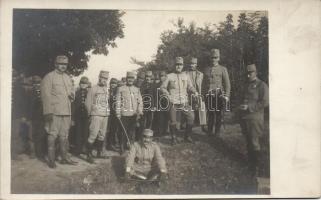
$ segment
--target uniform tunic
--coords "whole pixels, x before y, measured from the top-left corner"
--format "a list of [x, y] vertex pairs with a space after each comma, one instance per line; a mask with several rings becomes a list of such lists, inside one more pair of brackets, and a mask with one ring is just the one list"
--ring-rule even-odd
[[264, 128], [264, 108], [268, 106], [269, 102], [268, 86], [262, 81], [258, 79], [254, 81], [249, 83], [245, 88], [243, 99], [243, 103], [248, 105], [248, 109], [245, 111], [241, 111], [241, 124], [242, 132], [245, 136], [247, 141], [248, 147], [250, 151], [254, 150], [259, 151], [261, 147], [259, 141], [260, 136], [262, 136]]
[[209, 91], [211, 90], [215, 90], [218, 88], [222, 89], [224, 93], [226, 96], [230, 96], [230, 92], [231, 88], [230, 83], [229, 76], [226, 68], [220, 65], [213, 67], [209, 67], [205, 68], [204, 73], [203, 91], [203, 95], [208, 94]]
[[126, 159], [126, 167], [131, 169], [131, 172], [138, 172], [142, 174], [146, 175], [152, 170], [156, 170], [164, 172], [167, 172], [166, 164], [159, 147], [155, 142], [151, 142], [146, 145], [141, 142], [141, 141], [139, 142], [135, 142], [131, 147], [128, 155]]

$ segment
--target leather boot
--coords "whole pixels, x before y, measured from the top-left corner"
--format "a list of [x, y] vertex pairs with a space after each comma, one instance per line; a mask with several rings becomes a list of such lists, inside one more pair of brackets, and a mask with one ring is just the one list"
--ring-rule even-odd
[[104, 144], [104, 141], [97, 141], [97, 158], [107, 158], [109, 157], [105, 157], [102, 153], [103, 153]]
[[56, 168], [55, 159], [55, 138], [49, 135], [48, 138], [48, 166], [51, 168]]
[[193, 141], [190, 135], [191, 135], [192, 131], [192, 125], [187, 125], [184, 139], [186, 142], [193, 143]]
[[95, 163], [93, 157], [92, 152], [93, 146], [94, 145], [88, 142], [87, 143], [87, 162], [92, 163], [90, 164], [94, 164]]
[[176, 127], [176, 125], [170, 125], [171, 140], [172, 145], [174, 145], [178, 143], [176, 136], [176, 130], [177, 132]]

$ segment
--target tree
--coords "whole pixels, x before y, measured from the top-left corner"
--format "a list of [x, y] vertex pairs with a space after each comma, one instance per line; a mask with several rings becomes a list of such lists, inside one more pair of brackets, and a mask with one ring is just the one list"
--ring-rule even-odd
[[13, 68], [29, 75], [43, 75], [52, 70], [54, 58], [59, 54], [66, 54], [70, 59], [70, 64], [67, 69], [69, 73], [76, 76], [80, 74], [86, 69], [89, 58], [88, 52], [90, 51], [94, 54], [108, 54], [108, 47], [116, 47], [115, 39], [124, 37], [123, 31], [124, 25], [120, 18], [124, 13], [117, 10], [53, 10], [15, 9], [13, 13]]

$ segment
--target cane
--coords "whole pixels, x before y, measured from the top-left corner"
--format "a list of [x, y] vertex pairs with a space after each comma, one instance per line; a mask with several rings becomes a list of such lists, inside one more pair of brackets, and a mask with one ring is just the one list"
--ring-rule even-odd
[[128, 146], [131, 146], [131, 144], [126, 130], [120, 118], [118, 118], [119, 121], [123, 130], [123, 132], [124, 132], [127, 139], [127, 142]]

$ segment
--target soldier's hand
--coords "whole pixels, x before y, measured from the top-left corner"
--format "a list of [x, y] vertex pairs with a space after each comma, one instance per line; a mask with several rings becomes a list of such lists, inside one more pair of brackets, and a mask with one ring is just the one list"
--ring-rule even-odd
[[53, 114], [51, 113], [49, 114], [44, 115], [44, 120], [47, 122], [51, 122], [53, 119]]
[[229, 101], [229, 97], [227, 96], [223, 96], [224, 99], [227, 103]]
[[140, 120], [141, 116], [140, 114], [137, 114], [136, 119], [136, 121]]
[[247, 110], [248, 109], [248, 105], [246, 104], [242, 104], [241, 106], [240, 104], [240, 109], [243, 110]]
[[116, 116], [119, 120], [121, 117], [121, 115], [116, 115]]

